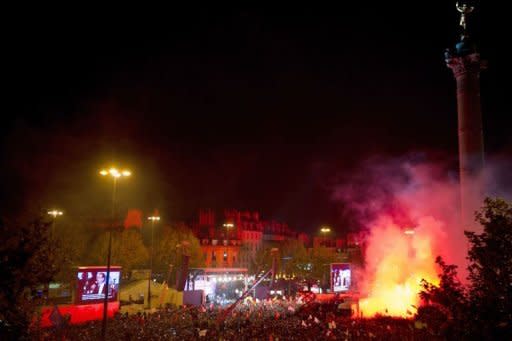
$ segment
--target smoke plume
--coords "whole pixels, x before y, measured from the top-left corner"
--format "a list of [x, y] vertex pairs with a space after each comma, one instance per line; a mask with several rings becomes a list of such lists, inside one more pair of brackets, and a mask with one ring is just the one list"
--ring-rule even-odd
[[334, 199], [342, 202], [347, 214], [355, 218], [362, 229], [369, 233], [365, 245], [365, 266], [358, 281], [361, 294], [365, 299], [361, 300], [361, 309], [365, 315], [386, 314], [406, 317], [412, 314], [419, 303], [418, 295], [422, 278], [436, 283], [437, 277], [435, 263], [436, 256], [441, 255], [447, 262], [457, 264], [463, 273], [468, 244], [460, 224], [459, 184], [456, 178], [446, 165], [400, 159], [396, 160], [375, 158], [365, 161], [359, 170], [344, 178], [344, 182], [335, 188]]

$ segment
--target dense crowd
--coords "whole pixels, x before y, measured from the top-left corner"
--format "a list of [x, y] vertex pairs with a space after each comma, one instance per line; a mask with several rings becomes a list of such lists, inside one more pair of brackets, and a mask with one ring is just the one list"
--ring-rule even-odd
[[[257, 302], [250, 299], [238, 305], [234, 310], [226, 314], [226, 310], [215, 306], [168, 308], [151, 313], [119, 314], [108, 322], [107, 336], [109, 340], [279, 340], [372, 340], [434, 340], [437, 338], [425, 326], [411, 320], [384, 317], [368, 319], [355, 319], [343, 315], [338, 304], [311, 303], [305, 304], [299, 300], [290, 299], [268, 300]], [[55, 327], [34, 331], [33, 339], [46, 340], [56, 339], [67, 340], [95, 340], [100, 339], [102, 325], [100, 320], [79, 325], [67, 325], [59, 328]]]

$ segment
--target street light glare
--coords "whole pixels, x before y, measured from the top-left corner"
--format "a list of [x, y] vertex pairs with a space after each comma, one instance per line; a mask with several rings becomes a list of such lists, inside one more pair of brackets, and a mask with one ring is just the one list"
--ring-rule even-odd
[[128, 177], [132, 175], [131, 171], [127, 170], [120, 171], [117, 169], [113, 167], [107, 170], [105, 169], [103, 169], [98, 173], [102, 175], [102, 176], [106, 176], [110, 174], [112, 177], [117, 178], [124, 177]]
[[148, 217], [148, 220], [155, 221], [159, 221], [160, 219], [160, 217], [158, 216], [152, 216]]
[[112, 167], [109, 171], [109, 172], [113, 177], [117, 178], [121, 176], [121, 175], [117, 169], [113, 168]]
[[331, 231], [332, 230], [328, 227], [322, 227], [320, 231], [324, 233], [327, 233]]
[[48, 214], [53, 216], [54, 218], [58, 216], [63, 215], [63, 212], [61, 211], [56, 210], [52, 210], [47, 212]]

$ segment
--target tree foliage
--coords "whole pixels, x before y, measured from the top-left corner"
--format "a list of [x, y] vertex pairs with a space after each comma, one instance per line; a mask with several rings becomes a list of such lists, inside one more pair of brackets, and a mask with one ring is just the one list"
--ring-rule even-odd
[[472, 323], [485, 335], [493, 335], [494, 332], [508, 330], [509, 334], [512, 329], [512, 205], [501, 199], [491, 199], [487, 198], [481, 212], [477, 212], [476, 219], [484, 228], [483, 233], [465, 232], [471, 245], [468, 255], [470, 264], [468, 268], [470, 285], [469, 290], [470, 303], [473, 319]]
[[309, 257], [307, 251], [302, 242], [295, 240], [288, 240], [283, 243], [282, 249], [280, 253], [281, 255], [281, 268], [284, 273], [288, 275], [294, 275], [300, 278], [304, 278], [307, 274], [307, 265], [309, 262]]
[[437, 257], [436, 262], [441, 270], [439, 277], [440, 281], [438, 286], [423, 280], [422, 281], [423, 290], [420, 294], [420, 296], [428, 305], [419, 308], [417, 317], [428, 324], [434, 333], [439, 335], [450, 335], [457, 338], [461, 338], [465, 334], [464, 324], [467, 319], [467, 294], [465, 289], [457, 277], [457, 265], [447, 265], [441, 257]]
[[189, 241], [188, 250], [190, 256], [189, 263], [189, 267], [204, 267], [204, 260], [199, 241], [194, 235], [190, 228], [189, 228], [183, 224], [179, 224], [175, 226], [164, 226], [155, 238], [155, 247], [153, 259], [154, 268], [158, 271], [168, 271], [169, 265], [173, 265], [176, 268], [181, 262], [181, 251], [177, 250], [177, 246], [181, 245], [185, 241]]
[[6, 224], [0, 223], [0, 232], [4, 239], [0, 246], [0, 267], [2, 271], [0, 278], [0, 320], [2, 320], [2, 334], [7, 334], [6, 339], [21, 339], [27, 337], [30, 323], [34, 316], [35, 308], [39, 302], [35, 293], [37, 288], [49, 283], [59, 270], [54, 251], [58, 245], [49, 236], [50, 223], [39, 218], [28, 224]]
[[309, 277], [314, 280], [318, 280], [322, 282], [322, 285], [327, 285], [330, 277], [329, 270], [330, 272], [330, 264], [337, 261], [337, 254], [333, 250], [333, 249], [321, 246], [313, 249], [310, 258], [310, 262], [311, 266], [309, 272]]
[[58, 246], [55, 250], [56, 261], [59, 265], [60, 270], [55, 277], [55, 281], [60, 282], [65, 282], [70, 283], [75, 277], [74, 267], [84, 265], [88, 263], [87, 250], [91, 240], [91, 230], [87, 228], [86, 224], [74, 221], [70, 221], [65, 218], [60, 218], [56, 226], [52, 226], [53, 233], [51, 235]]
[[250, 259], [248, 271], [251, 274], [258, 275], [269, 270], [272, 265], [272, 260], [271, 249], [274, 247], [270, 245], [267, 245], [260, 248], [256, 253], [255, 257]]
[[[468, 278], [469, 284], [465, 288], [456, 278], [456, 265], [446, 265], [439, 257], [437, 262], [440, 266], [441, 270], [439, 287], [423, 281], [423, 288], [422, 297], [447, 317], [446, 337], [462, 339], [512, 339], [512, 205], [501, 199], [486, 198], [482, 210], [476, 214], [476, 219], [483, 227], [483, 233], [465, 232], [470, 244], [468, 255]], [[421, 309], [418, 314], [421, 318]]]
[[[111, 265], [121, 265], [123, 274], [128, 274], [134, 268], [146, 266], [149, 256], [147, 248], [143, 244], [141, 233], [138, 229], [133, 228], [118, 232], [113, 232], [113, 235], [111, 249]], [[107, 264], [109, 231], [104, 233], [97, 235], [90, 253], [84, 257], [91, 264], [103, 265]]]

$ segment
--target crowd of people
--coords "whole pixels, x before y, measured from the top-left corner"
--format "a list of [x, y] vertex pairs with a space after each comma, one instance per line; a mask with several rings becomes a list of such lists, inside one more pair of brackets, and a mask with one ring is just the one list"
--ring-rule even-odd
[[[119, 314], [108, 322], [107, 339], [112, 340], [279, 340], [373, 340], [435, 340], [436, 336], [427, 327], [412, 320], [385, 317], [366, 319], [352, 318], [342, 313], [338, 304], [313, 302], [306, 304], [299, 299], [272, 299], [256, 301], [249, 298], [227, 313], [225, 309], [214, 305], [195, 307], [166, 308], [151, 313]], [[95, 340], [100, 339], [102, 324], [100, 320], [78, 325], [68, 325], [37, 330], [33, 332], [34, 339], [45, 340]]]

